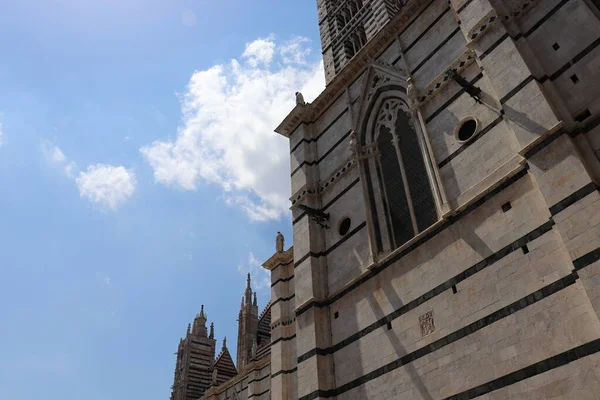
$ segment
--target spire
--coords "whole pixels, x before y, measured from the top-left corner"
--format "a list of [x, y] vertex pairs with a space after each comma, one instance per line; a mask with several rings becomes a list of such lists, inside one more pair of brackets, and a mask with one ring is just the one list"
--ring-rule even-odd
[[244, 296], [242, 296], [241, 303], [241, 309], [245, 308], [244, 307]]
[[209, 338], [213, 339], [214, 337], [214, 323], [212, 322], [211, 321], [210, 330]]
[[204, 307], [202, 304], [201, 307], [200, 313], [197, 314], [194, 320], [193, 324], [192, 333], [195, 335], [199, 335], [203, 337], [207, 337], [207, 330], [206, 325], [207, 317], [205, 312], [204, 311]]
[[223, 342], [222, 351], [223, 351], [227, 350], [226, 341], [226, 337], [224, 337]]
[[257, 296], [256, 292], [254, 292], [253, 303], [254, 306], [257, 306]]
[[251, 304], [252, 298], [251, 282], [251, 278], [250, 273], [248, 273], [247, 280], [247, 285], [245, 293], [245, 297], [246, 301], [244, 302], [247, 304]]

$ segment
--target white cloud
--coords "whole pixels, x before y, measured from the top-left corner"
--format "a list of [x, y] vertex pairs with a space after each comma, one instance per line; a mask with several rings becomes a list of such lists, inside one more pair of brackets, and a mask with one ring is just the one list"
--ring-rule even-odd
[[237, 269], [241, 274], [245, 276], [250, 273], [252, 280], [252, 288], [256, 291], [260, 293], [265, 293], [270, 292], [271, 280], [270, 273], [266, 269], [262, 268], [261, 264], [256, 258], [252, 252], [250, 252], [248, 258], [248, 264], [247, 268], [242, 265], [238, 265]]
[[68, 178], [73, 178], [75, 173], [76, 165], [74, 162], [69, 161], [61, 149], [57, 146], [46, 140], [42, 140], [42, 151], [48, 162], [52, 165], [62, 170]]
[[246, 59], [248, 64], [253, 67], [257, 67], [261, 63], [267, 65], [271, 62], [275, 53], [275, 46], [274, 37], [270, 35], [270, 37], [262, 39], [258, 39], [250, 43], [246, 44], [245, 52], [242, 54], [242, 58]]
[[184, 190], [195, 190], [200, 183], [213, 183], [221, 185], [225, 201], [244, 210], [252, 220], [261, 221], [277, 219], [288, 212], [290, 191], [289, 170], [289, 142], [272, 131], [295, 106], [295, 91], [301, 91], [307, 100], [314, 99], [325, 87], [323, 68], [320, 62], [307, 62], [310, 53], [309, 42], [306, 38], [295, 38], [279, 45], [272, 36], [248, 44], [240, 59], [195, 72], [192, 76], [182, 100], [182, 120], [175, 140], [158, 140], [140, 150], [153, 169], [155, 180], [164, 185]]
[[136, 179], [134, 173], [122, 166], [115, 166], [100, 164], [88, 166], [87, 171], [79, 173], [76, 181], [81, 197], [108, 209], [116, 210], [120, 206], [133, 195], [136, 185]]

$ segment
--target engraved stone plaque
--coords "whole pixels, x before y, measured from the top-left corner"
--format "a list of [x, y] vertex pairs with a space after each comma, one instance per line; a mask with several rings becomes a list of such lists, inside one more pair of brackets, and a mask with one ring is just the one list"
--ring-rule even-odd
[[435, 328], [433, 314], [433, 310], [431, 310], [419, 317], [420, 325], [421, 329], [422, 337], [424, 337], [434, 332]]

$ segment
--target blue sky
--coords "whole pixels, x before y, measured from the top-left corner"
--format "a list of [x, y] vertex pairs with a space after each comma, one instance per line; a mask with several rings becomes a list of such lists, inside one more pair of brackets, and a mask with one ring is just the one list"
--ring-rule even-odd
[[300, 88], [310, 102], [323, 88], [315, 1], [231, 0], [102, 0], [48, 0], [40, 1], [3, 1], [0, 8], [0, 246], [0, 398], [15, 400], [39, 398], [69, 400], [167, 399], [172, 382], [177, 342], [203, 303], [210, 321], [214, 321], [219, 344], [226, 334], [231, 351], [235, 351], [236, 317], [248, 270], [253, 275], [261, 307], [269, 299], [268, 275], [258, 266], [274, 252], [276, 231], [281, 230], [291, 244], [288, 142], [271, 132], [294, 105], [294, 92]]

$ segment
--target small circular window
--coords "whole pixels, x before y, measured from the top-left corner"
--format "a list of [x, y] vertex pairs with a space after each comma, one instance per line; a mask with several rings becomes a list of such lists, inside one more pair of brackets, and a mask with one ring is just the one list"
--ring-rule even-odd
[[477, 133], [478, 127], [478, 121], [472, 117], [468, 117], [459, 123], [456, 129], [455, 135], [456, 139], [460, 142], [465, 142], [469, 140]]
[[343, 235], [347, 234], [350, 229], [351, 225], [351, 219], [348, 217], [344, 217], [339, 224], [339, 226], [338, 230], [339, 234], [343, 236]]

